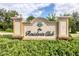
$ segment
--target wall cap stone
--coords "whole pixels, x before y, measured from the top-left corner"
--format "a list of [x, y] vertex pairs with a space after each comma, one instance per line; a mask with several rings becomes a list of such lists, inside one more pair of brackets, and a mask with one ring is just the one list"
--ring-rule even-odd
[[56, 18], [61, 19], [67, 19], [72, 16], [60, 16]]

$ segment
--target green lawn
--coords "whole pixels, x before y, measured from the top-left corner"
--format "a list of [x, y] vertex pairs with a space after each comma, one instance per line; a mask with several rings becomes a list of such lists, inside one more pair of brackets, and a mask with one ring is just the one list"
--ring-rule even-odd
[[75, 39], [70, 41], [60, 40], [55, 40], [57, 41], [53, 40], [55, 41], [51, 40], [28, 40], [24, 41], [22, 40], [12, 39], [5, 37], [0, 37], [0, 55], [3, 56], [55, 56], [53, 55], [58, 56], [58, 55], [63, 56], [64, 55], [65, 57], [65, 55], [69, 56], [72, 55], [70, 56], [74, 55], [79, 56], [79, 39], [77, 38], [73, 38]]

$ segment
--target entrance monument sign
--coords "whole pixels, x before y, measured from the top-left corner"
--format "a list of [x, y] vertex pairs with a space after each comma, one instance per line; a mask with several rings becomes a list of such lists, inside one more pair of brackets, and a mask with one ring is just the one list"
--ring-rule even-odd
[[43, 39], [41, 38], [46, 39], [46, 38], [49, 39], [54, 39], [62, 37], [68, 37], [69, 33], [68, 35], [68, 18], [70, 17], [66, 16], [63, 16], [57, 17], [55, 21], [48, 21], [47, 19], [39, 17], [34, 19], [29, 23], [30, 22], [25, 22], [22, 17], [20, 17], [14, 16], [16, 17], [12, 17], [13, 21], [14, 37], [15, 36], [22, 36], [24, 40], [25, 39], [36, 39], [34, 38], [39, 39]]

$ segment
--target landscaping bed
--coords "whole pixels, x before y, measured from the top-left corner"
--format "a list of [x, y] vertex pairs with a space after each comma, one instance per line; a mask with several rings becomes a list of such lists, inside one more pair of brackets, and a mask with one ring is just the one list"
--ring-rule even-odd
[[68, 40], [70, 41], [66, 40], [68, 41], [64, 40], [27, 40], [23, 41], [23, 40], [12, 39], [11, 36], [3, 36], [1, 37], [0, 35], [0, 56], [79, 56], [79, 41], [78, 37], [73, 38], [73, 40]]

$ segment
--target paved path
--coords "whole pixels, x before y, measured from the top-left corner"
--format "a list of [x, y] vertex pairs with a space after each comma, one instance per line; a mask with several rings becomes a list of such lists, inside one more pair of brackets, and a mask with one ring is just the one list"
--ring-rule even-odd
[[73, 37], [79, 37], [79, 32], [76, 33], [70, 35]]
[[72, 37], [79, 37], [79, 34], [71, 34]]
[[14, 33], [10, 32], [0, 32], [0, 35], [12, 35]]

